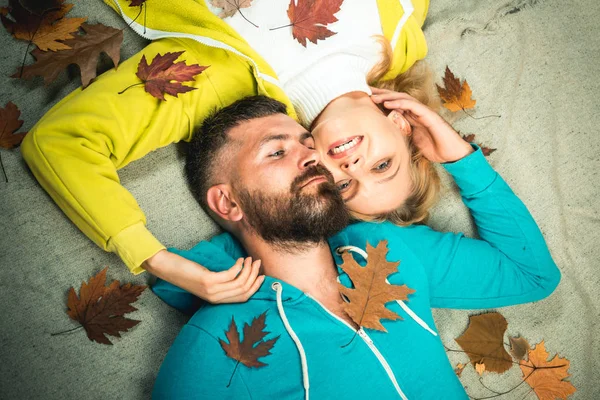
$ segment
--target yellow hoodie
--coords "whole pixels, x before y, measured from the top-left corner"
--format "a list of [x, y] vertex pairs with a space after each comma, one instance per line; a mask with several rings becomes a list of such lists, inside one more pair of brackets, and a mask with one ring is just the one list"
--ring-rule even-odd
[[[143, 272], [142, 263], [165, 247], [146, 229], [146, 218], [133, 197], [120, 183], [117, 170], [156, 149], [181, 140], [189, 141], [194, 130], [213, 110], [224, 107], [245, 96], [263, 94], [284, 102], [291, 116], [297, 118], [289, 100], [277, 84], [277, 77], [270, 66], [229, 26], [209, 10], [203, 0], [179, 0], [171, 2], [159, 1], [152, 3], [153, 12], [147, 14], [146, 29], [135, 21], [130, 25], [137, 33], [154, 41], [138, 53], [99, 77], [85, 90], [77, 89], [53, 106], [30, 131], [21, 145], [22, 155], [38, 181], [70, 219], [91, 239], [105, 250], [117, 253], [134, 275]], [[391, 79], [407, 69], [426, 55], [427, 47], [421, 28], [427, 12], [428, 0], [377, 0], [384, 36], [395, 44], [393, 65], [383, 79]], [[188, 64], [211, 65], [189, 85], [198, 89], [175, 97], [168, 96], [166, 101], [155, 99], [141, 88], [131, 89], [120, 95], [119, 91], [140, 81], [135, 74], [142, 55], [150, 62], [157, 53], [186, 51], [180, 58]], [[136, 17], [139, 8], [128, 6], [129, 0], [103, 0], [129, 23]]]

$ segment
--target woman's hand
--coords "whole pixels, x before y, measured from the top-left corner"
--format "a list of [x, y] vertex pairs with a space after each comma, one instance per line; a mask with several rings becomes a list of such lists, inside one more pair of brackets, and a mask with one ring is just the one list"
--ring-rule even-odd
[[371, 98], [374, 103], [381, 104], [387, 109], [398, 112], [403, 115], [412, 127], [413, 142], [423, 156], [433, 162], [444, 163], [457, 161], [475, 150], [466, 142], [459, 135], [439, 114], [406, 93], [401, 93], [372, 87], [373, 94]]
[[228, 270], [220, 272], [213, 272], [194, 262], [166, 250], [162, 250], [144, 262], [143, 266], [148, 272], [185, 290], [211, 303], [230, 303], [245, 302], [257, 291], [264, 280], [264, 275], [258, 276], [261, 263], [260, 259], [253, 262], [250, 257], [245, 259], [241, 258]]

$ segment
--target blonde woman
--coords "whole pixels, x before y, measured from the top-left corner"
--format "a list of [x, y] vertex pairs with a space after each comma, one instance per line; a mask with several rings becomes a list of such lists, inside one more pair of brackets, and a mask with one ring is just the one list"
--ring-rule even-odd
[[[117, 170], [155, 149], [175, 142], [192, 140], [193, 131], [210, 113], [246, 96], [260, 94], [275, 98], [287, 105], [289, 114], [308, 128], [312, 128], [324, 162], [332, 171], [340, 190], [353, 198], [345, 203], [356, 217], [364, 219], [390, 219], [395, 223], [408, 224], [424, 220], [437, 192], [438, 179], [429, 162], [412, 143], [409, 124], [400, 112], [386, 114], [371, 98], [370, 84], [407, 92], [425, 103], [435, 105], [425, 67], [414, 63], [426, 56], [427, 48], [421, 27], [428, 9], [428, 0], [331, 0], [327, 2], [301, 2], [313, 6], [296, 12], [310, 17], [319, 3], [331, 5], [335, 22], [317, 20], [312, 29], [328, 29], [331, 35], [311, 41], [297, 37], [304, 27], [289, 27], [292, 17], [288, 11], [292, 4], [302, 7], [299, 2], [255, 0], [251, 6], [229, 15], [209, 1], [182, 0], [147, 4], [145, 26], [134, 20], [139, 11], [126, 0], [105, 0], [135, 32], [154, 41], [142, 51], [101, 76], [85, 90], [75, 90], [51, 109], [30, 132], [22, 146], [23, 155], [37, 179], [66, 214], [88, 237], [105, 250], [117, 253], [134, 274], [148, 271], [208, 301], [243, 301], [256, 289], [237, 277], [241, 264], [221, 273], [210, 272], [201, 266], [167, 251], [145, 226], [146, 219], [132, 195], [120, 184]], [[142, 55], [150, 62], [157, 54], [180, 51], [184, 62], [210, 66], [190, 84], [198, 89], [161, 102], [138, 88], [133, 88], [119, 95], [124, 88], [139, 82], [135, 72]], [[332, 146], [340, 148], [354, 146], [352, 164], [342, 164], [339, 151], [334, 158], [327, 158]], [[378, 143], [385, 137], [394, 137], [393, 146], [384, 145], [386, 154], [366, 151], [369, 143]], [[236, 288], [240, 295], [222, 298]], [[377, 190], [369, 192], [364, 189], [377, 183]], [[387, 175], [396, 170], [401, 172], [389, 180]], [[398, 157], [403, 152], [411, 156]]]

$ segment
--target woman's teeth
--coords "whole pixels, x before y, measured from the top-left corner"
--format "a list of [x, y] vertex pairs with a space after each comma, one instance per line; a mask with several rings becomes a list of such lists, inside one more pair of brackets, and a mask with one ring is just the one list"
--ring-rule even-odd
[[332, 150], [332, 154], [337, 154], [354, 147], [358, 143], [359, 139], [358, 137], [357, 137], [341, 145], [337, 146], [333, 149]]

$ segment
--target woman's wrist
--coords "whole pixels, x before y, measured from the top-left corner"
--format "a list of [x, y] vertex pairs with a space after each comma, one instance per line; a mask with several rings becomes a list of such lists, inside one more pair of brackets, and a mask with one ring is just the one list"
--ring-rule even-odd
[[459, 143], [453, 147], [453, 151], [446, 156], [442, 162], [443, 163], [452, 163], [460, 160], [467, 156], [475, 151], [472, 146], [461, 138]]

